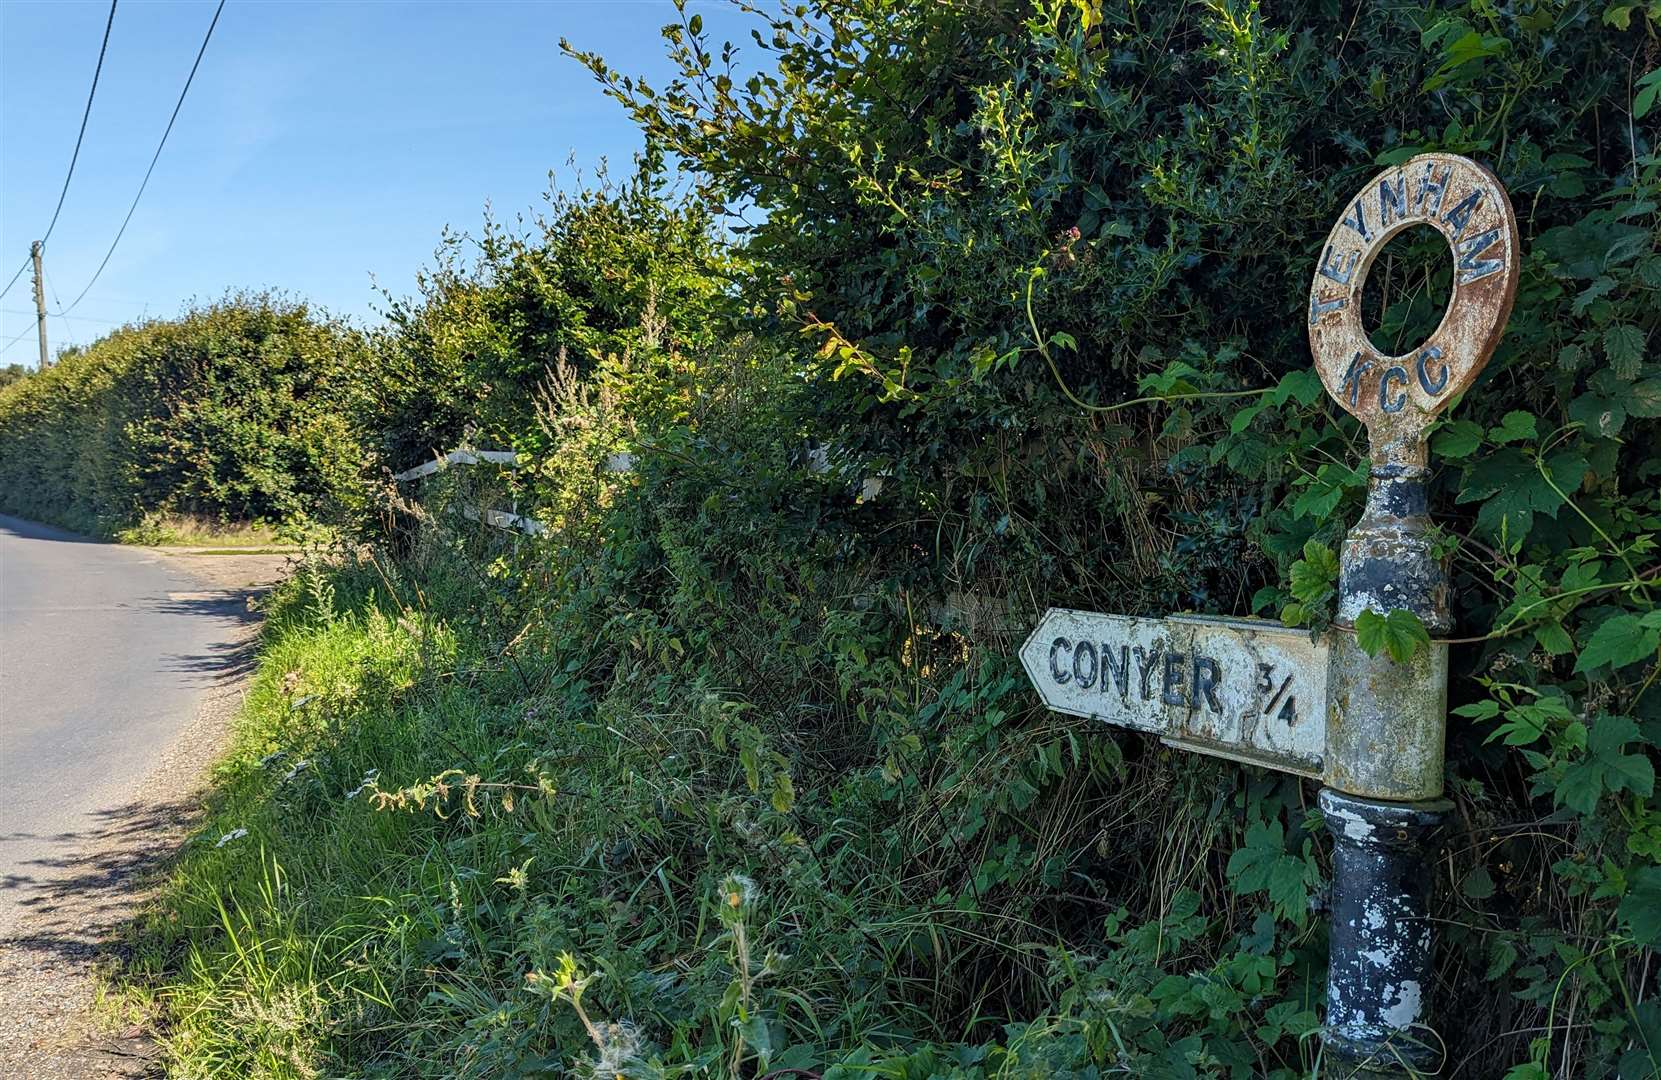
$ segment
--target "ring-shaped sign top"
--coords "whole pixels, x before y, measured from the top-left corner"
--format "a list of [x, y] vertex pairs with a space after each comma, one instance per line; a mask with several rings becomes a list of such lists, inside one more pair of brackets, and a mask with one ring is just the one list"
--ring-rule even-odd
[[[1349, 205], [1322, 247], [1310, 293], [1309, 336], [1316, 367], [1329, 394], [1368, 428], [1375, 463], [1421, 464], [1424, 460], [1423, 433], [1430, 420], [1473, 381], [1498, 344], [1514, 300], [1519, 275], [1519, 242], [1514, 211], [1502, 184], [1491, 172], [1465, 157], [1430, 152], [1373, 177]], [[1454, 267], [1450, 301], [1439, 326], [1422, 345], [1400, 356], [1386, 356], [1374, 347], [1361, 324], [1361, 293], [1373, 261], [1393, 235], [1421, 223], [1439, 230], [1452, 248]]]

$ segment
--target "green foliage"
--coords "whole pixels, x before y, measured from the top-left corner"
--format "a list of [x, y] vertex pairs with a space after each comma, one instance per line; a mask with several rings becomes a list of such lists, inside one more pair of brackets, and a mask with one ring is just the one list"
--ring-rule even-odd
[[356, 491], [361, 455], [345, 414], [348, 376], [362, 351], [353, 333], [313, 315], [305, 306], [264, 294], [232, 296], [176, 318], [121, 329], [83, 349], [66, 349], [51, 368], [0, 390], [0, 509], [99, 535], [112, 535], [149, 517], [177, 515], [222, 523], [266, 522], [283, 526], [347, 514], [362, 498]]
[[707, 354], [712, 347], [725, 284], [735, 261], [714, 239], [709, 214], [670, 199], [661, 160], [647, 155], [633, 176], [616, 185], [603, 173], [594, 187], [550, 191], [545, 211], [517, 233], [489, 219], [478, 239], [447, 232], [434, 264], [418, 276], [419, 296], [401, 299], [388, 296], [387, 326], [375, 339], [375, 363], [359, 374], [354, 411], [367, 440], [386, 465], [400, 471], [469, 440], [479, 447], [545, 449], [536, 411], [549, 391], [549, 372], [563, 365], [582, 375], [608, 357], [626, 364], [651, 352]]
[[[499, 481], [446, 473], [424, 489], [397, 544], [285, 592], [213, 823], [185, 860], [141, 954], [166, 998], [182, 1075], [746, 1075], [808, 1067], [827, 1076], [1129, 1075], [1286, 1078], [1329, 1074], [1316, 1038], [1326, 951], [1320, 896], [1330, 848], [1306, 782], [1177, 753], [1146, 737], [1044, 712], [1010, 656], [1021, 629], [1050, 604], [1140, 614], [1265, 611], [1323, 629], [1331, 622], [1339, 542], [1367, 486], [1364, 437], [1310, 378], [1302, 315], [1315, 252], [1341, 206], [1379, 166], [1431, 148], [1473, 155], [1498, 172], [1522, 213], [1522, 284], [1506, 337], [1482, 377], [1433, 435], [1431, 496], [1454, 583], [1448, 790], [1458, 806], [1435, 892], [1447, 1075], [1635, 1077], [1654, 1073], [1660, 848], [1657, 579], [1661, 167], [1638, 98], [1652, 87], [1654, 5], [1390, 6], [1347, 12], [1332, 5], [1009, 3], [954, 5], [859, 0], [777, 9], [741, 61], [688, 12], [665, 32], [679, 75], [655, 87], [577, 54], [698, 185], [691, 210], [642, 182], [560, 201], [537, 237], [486, 236], [474, 267], [447, 252], [421, 297], [397, 309], [352, 413], [386, 463], [403, 466], [469, 431], [529, 451], [530, 465]], [[450, 511], [496, 492], [551, 526], [544, 540], [491, 532]], [[1361, 645], [1405, 659], [1429, 639], [1413, 617], [1390, 611], [1356, 621]], [[1426, 316], [1415, 286], [1384, 289], [1380, 333], [1408, 344]], [[747, 210], [731, 254], [709, 240], [712, 205]]]
[[1369, 609], [1361, 612], [1355, 619], [1354, 628], [1358, 645], [1371, 657], [1385, 652], [1395, 663], [1406, 663], [1422, 648], [1430, 645], [1429, 633], [1417, 615], [1408, 610], [1394, 609], [1383, 615]]

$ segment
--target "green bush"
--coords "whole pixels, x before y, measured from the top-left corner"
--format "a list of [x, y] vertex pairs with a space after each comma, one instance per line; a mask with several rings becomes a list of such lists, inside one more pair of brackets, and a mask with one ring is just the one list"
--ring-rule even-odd
[[603, 172], [596, 185], [569, 192], [554, 190], [528, 232], [513, 232], [488, 219], [478, 240], [447, 233], [434, 265], [418, 276], [418, 297], [389, 301], [387, 327], [376, 339], [375, 360], [357, 386], [357, 410], [372, 447], [394, 471], [408, 468], [466, 441], [483, 448], [541, 449], [537, 404], [546, 397], [549, 372], [563, 365], [580, 374], [607, 356], [628, 357], [649, 348], [703, 352], [713, 343], [726, 278], [732, 271], [733, 257], [715, 241], [708, 213], [669, 199], [661, 161], [648, 155], [629, 179], [615, 185]]
[[306, 306], [266, 294], [231, 296], [178, 318], [122, 328], [83, 349], [66, 349], [48, 370], [0, 390], [0, 509], [100, 535], [110, 535], [157, 514], [187, 516], [222, 524], [260, 522], [283, 526], [350, 514], [363, 498], [358, 486], [364, 458], [347, 416], [347, 378], [362, 350], [355, 334], [341, 325], [316, 317]]
[[[1640, 106], [1656, 85], [1654, 7], [1326, 5], [1015, 3], [862, 2], [781, 7], [738, 67], [689, 12], [666, 33], [683, 77], [652, 88], [583, 57], [661, 150], [698, 171], [701, 203], [751, 209], [739, 256], [709, 246], [702, 213], [663, 202], [630, 216], [607, 193], [565, 202], [537, 239], [483, 244], [478, 267], [448, 263], [384, 338], [382, 453], [421, 456], [472, 426], [532, 454], [506, 481], [518, 506], [552, 526], [544, 540], [484, 529], [448, 509], [489, 498], [478, 477], [450, 470], [412, 507], [423, 525], [401, 558], [351, 553], [339, 571], [310, 570], [278, 600], [258, 683], [209, 828], [188, 852], [140, 956], [168, 1008], [179, 1075], [314, 1076], [754, 1075], [806, 1066], [829, 1076], [1330, 1076], [1318, 1046], [1329, 847], [1308, 782], [1169, 750], [1152, 739], [1042, 710], [1011, 654], [1043, 607], [1276, 614], [1321, 627], [1330, 621], [1338, 539], [1360, 511], [1364, 438], [1311, 377], [1303, 316], [1319, 243], [1357, 186], [1384, 164], [1432, 148], [1473, 155], [1501, 175], [1523, 220], [1523, 283], [1502, 348], [1433, 441], [1434, 507], [1452, 560], [1456, 610], [1448, 784], [1458, 822], [1437, 872], [1438, 984], [1432, 992], [1449, 1077], [1652, 1076], [1661, 1046], [1654, 947], [1661, 934], [1657, 577], [1658, 161]], [[1378, 334], [1409, 344], [1437, 315], [1412, 247], [1379, 302]], [[698, 223], [683, 289], [661, 283], [664, 218]], [[598, 296], [581, 290], [613, 261], [628, 289]], [[597, 219], [602, 262], [569, 250]]]

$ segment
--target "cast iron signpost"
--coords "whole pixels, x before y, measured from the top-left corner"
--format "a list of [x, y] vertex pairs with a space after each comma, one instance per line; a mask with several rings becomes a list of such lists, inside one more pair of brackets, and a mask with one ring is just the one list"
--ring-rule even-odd
[[[1320, 803], [1335, 845], [1325, 1043], [1346, 1074], [1388, 1076], [1436, 1068], [1440, 1050], [1425, 1021], [1425, 992], [1431, 976], [1428, 849], [1449, 805], [1442, 799], [1448, 646], [1434, 642], [1403, 663], [1366, 655], [1355, 642], [1354, 621], [1363, 612], [1411, 611], [1434, 636], [1452, 629], [1447, 580], [1428, 531], [1426, 434], [1431, 421], [1472, 383], [1498, 343], [1517, 288], [1518, 240], [1512, 207], [1498, 178], [1468, 159], [1440, 153], [1421, 155], [1372, 179], [1345, 209], [1318, 256], [1307, 315], [1315, 366], [1331, 396], [1366, 427], [1371, 447], [1367, 506], [1341, 547], [1338, 611], [1334, 631], [1320, 638], [1275, 622], [1179, 615], [1158, 620], [1051, 608], [1022, 648], [1022, 663], [1049, 708], [1154, 734], [1170, 745], [1321, 779]], [[1441, 324], [1425, 343], [1402, 356], [1385, 356], [1372, 346], [1360, 322], [1361, 292], [1373, 260], [1394, 235], [1417, 224], [1435, 228], [1454, 254], [1452, 294]]]

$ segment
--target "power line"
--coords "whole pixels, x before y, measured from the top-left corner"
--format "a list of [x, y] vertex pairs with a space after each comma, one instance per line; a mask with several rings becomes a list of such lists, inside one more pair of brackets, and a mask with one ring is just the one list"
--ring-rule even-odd
[[57, 205], [47, 229], [41, 240], [43, 247], [51, 235], [62, 209], [82, 144], [106, 52], [118, 0], [112, 0], [98, 59], [74, 150]]
[[[72, 316], [48, 311], [49, 317], [65, 319], [69, 321], [95, 323], [116, 326], [127, 325], [123, 322], [84, 316]], [[31, 321], [36, 317], [36, 313], [23, 309], [0, 308], [0, 313], [28, 317]]]
[[30, 326], [21, 333], [15, 336], [7, 342], [4, 346], [0, 346], [0, 355], [2, 355], [21, 340], [24, 337], [33, 332], [37, 328]]
[[26, 257], [19, 269], [3, 290], [0, 290], [0, 297], [4, 296], [16, 282], [22, 274], [24, 270], [28, 269], [32, 262], [32, 257]]
[[[61, 213], [73, 175], [83, 141], [107, 48], [118, 0], [112, 0], [93, 78], [76, 142], [59, 198], [50, 222], [40, 242], [43, 247], [50, 236]], [[0, 293], [1, 298], [14, 285], [23, 272], [21, 267], [15, 276]]]
[[96, 282], [112, 256], [130, 221], [143, 194], [190, 88], [225, 4], [225, 0], [220, 0], [198, 53], [159, 144], [131, 206], [110, 247], [88, 284], [63, 312], [71, 311], [77, 306]]

